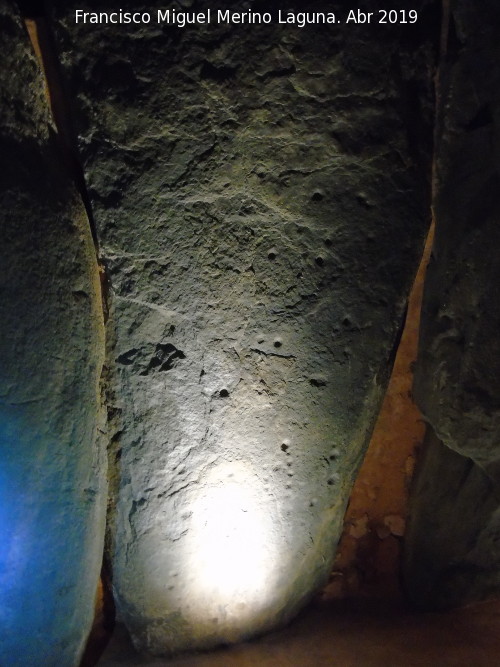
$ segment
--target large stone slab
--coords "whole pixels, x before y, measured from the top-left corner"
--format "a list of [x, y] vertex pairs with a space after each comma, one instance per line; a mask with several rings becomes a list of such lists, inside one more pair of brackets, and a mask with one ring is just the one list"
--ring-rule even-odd
[[410, 598], [415, 606], [422, 609], [435, 608], [446, 608], [475, 601], [498, 593], [500, 581], [499, 567], [500, 557], [499, 537], [500, 533], [500, 496], [497, 485], [472, 460], [453, 451], [441, 443], [430, 428], [424, 443], [424, 451], [412, 490], [411, 503], [411, 517], [405, 537], [406, 545], [404, 569], [406, 586]]
[[500, 394], [498, 386], [500, 367], [500, 301], [497, 297], [497, 286], [500, 280], [498, 249], [500, 245], [500, 178], [499, 174], [500, 154], [496, 138], [499, 130], [500, 80], [498, 30], [500, 11], [497, 3], [484, 0], [474, 8], [468, 2], [456, 2], [451, 16], [449, 53], [443, 64], [440, 80], [440, 107], [436, 161], [436, 190], [434, 208], [436, 220], [435, 244], [427, 275], [420, 352], [415, 391], [419, 405], [439, 437], [446, 445], [486, 467], [499, 460], [500, 418]]
[[[431, 54], [422, 44], [422, 26], [362, 27], [338, 25], [303, 29], [280, 25], [202, 25], [192, 26], [75, 24], [74, 11], [96, 9], [89, 4], [54, 3], [61, 57], [74, 105], [87, 180], [112, 293], [110, 325], [114, 436], [111, 451], [116, 464], [109, 537], [117, 608], [139, 649], [160, 653], [236, 640], [286, 621], [327, 578], [352, 484], [383, 395], [391, 359], [428, 225]], [[155, 13], [160, 3], [134, 9]], [[185, 3], [190, 11], [207, 8], [195, 2]]]
[[[419, 360], [417, 364], [415, 394], [421, 409], [437, 437], [430, 438], [424, 464], [417, 478], [407, 545], [406, 584], [412, 598], [421, 606], [445, 606], [482, 597], [500, 588], [500, 574], [494, 535], [498, 533], [498, 494], [500, 451], [500, 302], [498, 298], [500, 231], [500, 154], [498, 138], [500, 127], [500, 47], [499, 39], [500, 8], [497, 2], [482, 0], [473, 6], [465, 0], [458, 0], [452, 4], [448, 34], [448, 48], [442, 61], [438, 92], [439, 105], [436, 150], [436, 180], [434, 208], [436, 221], [435, 245], [426, 281]], [[448, 585], [451, 570], [460, 572], [460, 583]]]
[[85, 210], [61, 160], [50, 119], [43, 79], [14, 2], [0, 1], [0, 37], [2, 57], [0, 72], [0, 104], [3, 112], [0, 133], [0, 226], [3, 234], [0, 250], [0, 629], [0, 664], [11, 667], [69, 667], [77, 664], [92, 620], [95, 594], [101, 565], [106, 501], [104, 443], [97, 436], [100, 408], [99, 380], [104, 354], [103, 320], [96, 258]]

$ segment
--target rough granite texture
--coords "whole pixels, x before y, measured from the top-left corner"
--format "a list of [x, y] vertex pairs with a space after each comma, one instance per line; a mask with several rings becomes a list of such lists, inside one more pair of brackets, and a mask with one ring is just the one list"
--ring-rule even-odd
[[[79, 133], [80, 149], [110, 287], [110, 399], [112, 482], [109, 546], [118, 614], [126, 622], [137, 648], [158, 654], [237, 640], [282, 623], [297, 611], [328, 577], [350, 489], [379, 408], [429, 220], [429, 143], [432, 110], [430, 50], [422, 45], [426, 26], [359, 27], [207, 26], [135, 26], [75, 25], [73, 11], [88, 4], [54, 2], [58, 44]], [[187, 1], [190, 10], [207, 6]], [[155, 11], [158, 4], [133, 9]]]
[[500, 281], [500, 42], [499, 37], [500, 7], [496, 1], [483, 0], [473, 5], [465, 0], [452, 2], [447, 51], [441, 67], [438, 91], [439, 108], [436, 148], [436, 180], [434, 209], [436, 221], [435, 247], [428, 270], [422, 318], [420, 351], [416, 374], [415, 394], [419, 405], [437, 437], [429, 436], [429, 447], [412, 496], [411, 518], [406, 549], [406, 588], [419, 607], [442, 607], [500, 591], [499, 555], [493, 532], [489, 540], [483, 541], [485, 532], [498, 531], [500, 465], [500, 301], [497, 294]]
[[0, 134], [0, 227], [2, 231], [0, 289], [0, 521], [0, 665], [7, 667], [71, 667], [78, 663], [92, 620], [94, 599], [102, 556], [106, 499], [104, 441], [96, 436], [101, 402], [98, 384], [104, 356], [104, 332], [96, 256], [84, 208], [62, 164], [48, 110], [43, 77], [13, 2], [0, 0], [0, 46], [3, 60], [0, 70], [0, 105], [3, 113]]

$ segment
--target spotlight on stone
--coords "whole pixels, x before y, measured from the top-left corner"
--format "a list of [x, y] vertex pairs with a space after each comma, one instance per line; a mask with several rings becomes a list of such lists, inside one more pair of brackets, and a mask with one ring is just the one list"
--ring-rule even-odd
[[191, 601], [188, 613], [194, 621], [210, 618], [214, 624], [225, 626], [229, 632], [233, 623], [240, 625], [242, 619], [252, 618], [265, 603], [276, 569], [276, 546], [273, 542], [272, 513], [269, 508], [263, 506], [259, 479], [243, 463], [224, 464], [212, 473], [193, 504], [191, 522], [190, 538], [187, 546], [190, 565], [187, 569], [192, 574], [191, 585], [187, 591]]

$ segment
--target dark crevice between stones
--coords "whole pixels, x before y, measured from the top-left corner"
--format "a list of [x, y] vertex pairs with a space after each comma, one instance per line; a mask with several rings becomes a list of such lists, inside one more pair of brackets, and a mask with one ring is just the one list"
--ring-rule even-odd
[[442, 33], [442, 25], [446, 16], [445, 9], [440, 0], [429, 0], [419, 13], [419, 21], [411, 26], [411, 30], [404, 32], [404, 40], [401, 44], [401, 52], [393, 61], [393, 66], [398, 75], [399, 91], [399, 108], [401, 115], [405, 120], [405, 125], [409, 150], [416, 164], [420, 163], [423, 156], [428, 149], [429, 141], [427, 135], [428, 124], [434, 122], [436, 117], [436, 107], [434, 99], [434, 107], [426, 103], [427, 96], [421, 82], [417, 83], [412, 76], [405, 57], [410, 49], [417, 50], [423, 44], [427, 43], [430, 47], [428, 56], [420, 55], [419, 66], [423, 68], [428, 68], [429, 74], [435, 77], [436, 71], [436, 65], [439, 61], [443, 38]]
[[86, 183], [83, 168], [79, 154], [77, 136], [73, 126], [71, 108], [58, 57], [54, 38], [48, 18], [46, 3], [33, 0], [17, 0], [22, 18], [25, 24], [36, 56], [39, 61], [46, 83], [50, 108], [57, 131], [57, 135], [65, 166], [72, 177], [84, 205], [89, 223], [97, 257], [101, 286], [103, 315], [106, 324], [109, 314], [108, 302], [109, 286], [104, 264], [100, 256], [98, 236], [90, 197]]
[[80, 161], [76, 135], [71, 118], [70, 106], [61, 71], [54, 39], [45, 10], [45, 3], [31, 0], [19, 0], [18, 4], [36, 55], [40, 63], [45, 79], [47, 87], [51, 112], [58, 134], [67, 168], [72, 176], [84, 204], [88, 218], [94, 243], [98, 251], [98, 241], [91, 203], [85, 181], [83, 169]]
[[[449, 51], [457, 49], [454, 26], [450, 26], [450, 0], [430, 0], [421, 15], [413, 40], [415, 48], [422, 43], [425, 34], [430, 35], [433, 47], [434, 109], [424, 108], [420, 102], [426, 98], [422, 90], [407, 81], [397, 61], [393, 63], [399, 74], [400, 94], [400, 111], [406, 121], [408, 144], [416, 162], [421, 161], [422, 148], [426, 143], [425, 116], [432, 113], [433, 136], [430, 151], [432, 157], [429, 194], [429, 214], [430, 224], [427, 237], [421, 249], [419, 265], [401, 319], [401, 324], [395, 335], [388, 362], [377, 374], [378, 381], [387, 385], [386, 392], [379, 414], [379, 419], [384, 417], [385, 399], [391, 396], [391, 379], [397, 376], [396, 359], [403, 346], [408, 346], [408, 340], [402, 341], [406, 328], [411, 329], [412, 319], [416, 317], [415, 311], [409, 319], [409, 303], [418, 289], [419, 282], [423, 281], [433, 244], [434, 232], [432, 205], [435, 189], [435, 153], [442, 126], [439, 110], [442, 106], [439, 100], [440, 80], [443, 64], [449, 57]], [[377, 533], [370, 528], [366, 536], [359, 542], [360, 548], [352, 557], [341, 564], [345, 571], [340, 574], [344, 577], [352, 567], [361, 577], [360, 591], [348, 594], [355, 596], [360, 593], [364, 600], [369, 596], [386, 595], [390, 601], [392, 583], [401, 602], [408, 603], [409, 598], [402, 571], [402, 551], [405, 535], [398, 537], [399, 543], [396, 559], [390, 563], [391, 555], [384, 564], [378, 550], [381, 540], [370, 536], [370, 532]], [[376, 456], [370, 460], [371, 450], [376, 451], [377, 441], [380, 437], [376, 424], [363, 464], [356, 476], [344, 519], [344, 529], [330, 581], [335, 583], [338, 562], [353, 514], [348, 512], [360, 496], [356, 484], [365, 490], [370, 479], [370, 469]], [[393, 568], [388, 579], [374, 573], [378, 565], [377, 558], [386, 567]], [[421, 455], [421, 444], [418, 438], [411, 454], [415, 462], [420, 463]], [[412, 492], [410, 490], [403, 503], [407, 512]], [[407, 486], [412, 490], [413, 471], [406, 478]], [[483, 113], [480, 118], [474, 119], [476, 124], [485, 124], [487, 119]], [[418, 321], [422, 316], [422, 295], [420, 295], [418, 310]], [[320, 595], [328, 600], [329, 590], [328, 584]], [[367, 503], [366, 516], [377, 509]], [[415, 361], [407, 370], [408, 375], [413, 376]], [[408, 432], [417, 431], [411, 424], [405, 422]], [[325, 245], [330, 246], [332, 241], [326, 238]], [[347, 327], [350, 323], [347, 317], [344, 323]], [[363, 575], [369, 573], [364, 582]], [[410, 402], [415, 403], [412, 394]], [[314, 387], [314, 380], [309, 380]]]
[[[422, 310], [422, 295], [424, 279], [433, 240], [433, 225], [431, 225], [406, 307], [402, 312], [400, 329], [396, 331], [388, 365], [382, 365], [377, 380], [384, 385], [388, 380], [386, 392], [363, 462], [357, 474], [344, 518], [344, 528], [329, 582], [319, 595], [321, 600], [377, 600], [389, 606], [407, 606], [406, 589], [401, 579], [402, 552], [404, 536], [398, 529], [398, 524], [385, 523], [385, 519], [400, 518], [405, 521], [407, 517], [409, 496], [408, 491], [413, 476], [413, 465], [420, 460], [422, 439], [424, 435], [422, 417], [415, 404], [411, 390], [417, 347], [417, 332]], [[337, 460], [338, 452], [332, 451], [328, 463]]]
[[[435, 156], [440, 139], [442, 137], [444, 128], [444, 110], [446, 107], [445, 101], [449, 85], [449, 69], [451, 64], [456, 62], [462, 46], [457, 36], [454, 20], [451, 11], [451, 4], [450, 0], [442, 0], [442, 13], [438, 67], [435, 79], [435, 102], [436, 106], [434, 128], [434, 148], [433, 155]], [[435, 159], [433, 161], [432, 197], [434, 202], [436, 192], [436, 171]]]
[[[107, 324], [109, 313], [109, 285], [104, 265], [101, 259], [97, 232], [90, 198], [85, 179], [83, 167], [80, 160], [76, 134], [72, 122], [71, 107], [62, 74], [54, 38], [48, 19], [47, 3], [39, 0], [18, 0], [17, 4], [28, 33], [35, 55], [40, 64], [45, 79], [51, 113], [57, 132], [57, 137], [64, 165], [71, 176], [79, 193], [86, 212], [96, 253], [101, 287], [101, 299], [104, 323]], [[99, 585], [96, 595], [94, 623], [80, 663], [80, 667], [90, 667], [96, 664], [106, 646], [113, 631], [115, 623], [115, 609], [111, 581], [111, 567], [104, 556]], [[107, 391], [107, 376], [110, 370], [105, 367], [101, 379], [103, 397]], [[108, 402], [107, 397], [102, 400]]]

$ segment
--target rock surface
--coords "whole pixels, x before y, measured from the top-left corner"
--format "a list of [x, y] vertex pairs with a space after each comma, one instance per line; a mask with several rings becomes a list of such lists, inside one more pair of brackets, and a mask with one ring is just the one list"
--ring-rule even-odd
[[500, 573], [495, 543], [498, 526], [500, 442], [500, 301], [497, 294], [500, 281], [500, 170], [500, 43], [498, 39], [500, 8], [495, 1], [482, 0], [473, 6], [465, 0], [457, 0], [452, 6], [448, 36], [448, 49], [441, 67], [438, 92], [439, 106], [436, 148], [436, 183], [434, 207], [436, 222], [435, 245], [427, 276], [419, 361], [417, 365], [415, 392], [419, 405], [437, 437], [430, 435], [424, 463], [420, 469], [412, 503], [412, 516], [407, 541], [406, 584], [411, 596], [419, 606], [444, 606], [483, 597], [487, 593], [500, 591]]
[[[111, 457], [115, 467], [109, 542], [118, 610], [139, 649], [157, 653], [233, 641], [271, 627], [289, 618], [328, 577], [350, 490], [383, 395], [395, 343], [428, 225], [428, 156], [430, 129], [430, 56], [416, 27], [321, 26], [307, 29], [276, 25], [135, 26], [75, 25], [74, 9], [90, 10], [89, 4], [54, 2], [58, 42], [80, 136], [80, 147], [112, 295], [109, 331], [113, 402]], [[157, 11], [153, 2], [134, 11]], [[188, 2], [189, 10], [202, 9], [204, 3]]]
[[498, 27], [500, 19], [500, 8], [496, 2], [484, 0], [474, 8], [464, 0], [455, 3], [450, 26], [449, 49], [440, 78], [440, 109], [436, 153], [436, 190], [434, 206], [436, 221], [435, 244], [427, 275], [420, 354], [415, 391], [422, 410], [439, 437], [447, 446], [487, 467], [500, 460], [500, 393], [498, 387], [500, 368], [500, 301], [497, 297], [497, 287], [500, 282], [500, 264], [497, 255], [500, 244], [500, 150], [498, 140], [500, 128], [500, 81]]
[[429, 429], [423, 455], [411, 496], [411, 519], [405, 536], [406, 542], [405, 576], [407, 589], [413, 603], [420, 608], [445, 608], [482, 599], [499, 591], [500, 533], [500, 496], [497, 485], [472, 460], [449, 449]]
[[0, 417], [0, 664], [11, 667], [70, 666], [77, 664], [92, 620], [93, 604], [101, 564], [106, 500], [104, 478], [103, 442], [98, 443], [96, 427], [100, 412], [99, 380], [104, 354], [103, 326], [97, 263], [86, 214], [79, 197], [63, 168], [48, 110], [43, 78], [14, 3], [0, 0], [0, 26], [2, 61], [0, 72], [0, 103], [3, 123], [0, 132], [0, 225], [2, 229], [0, 291]]

